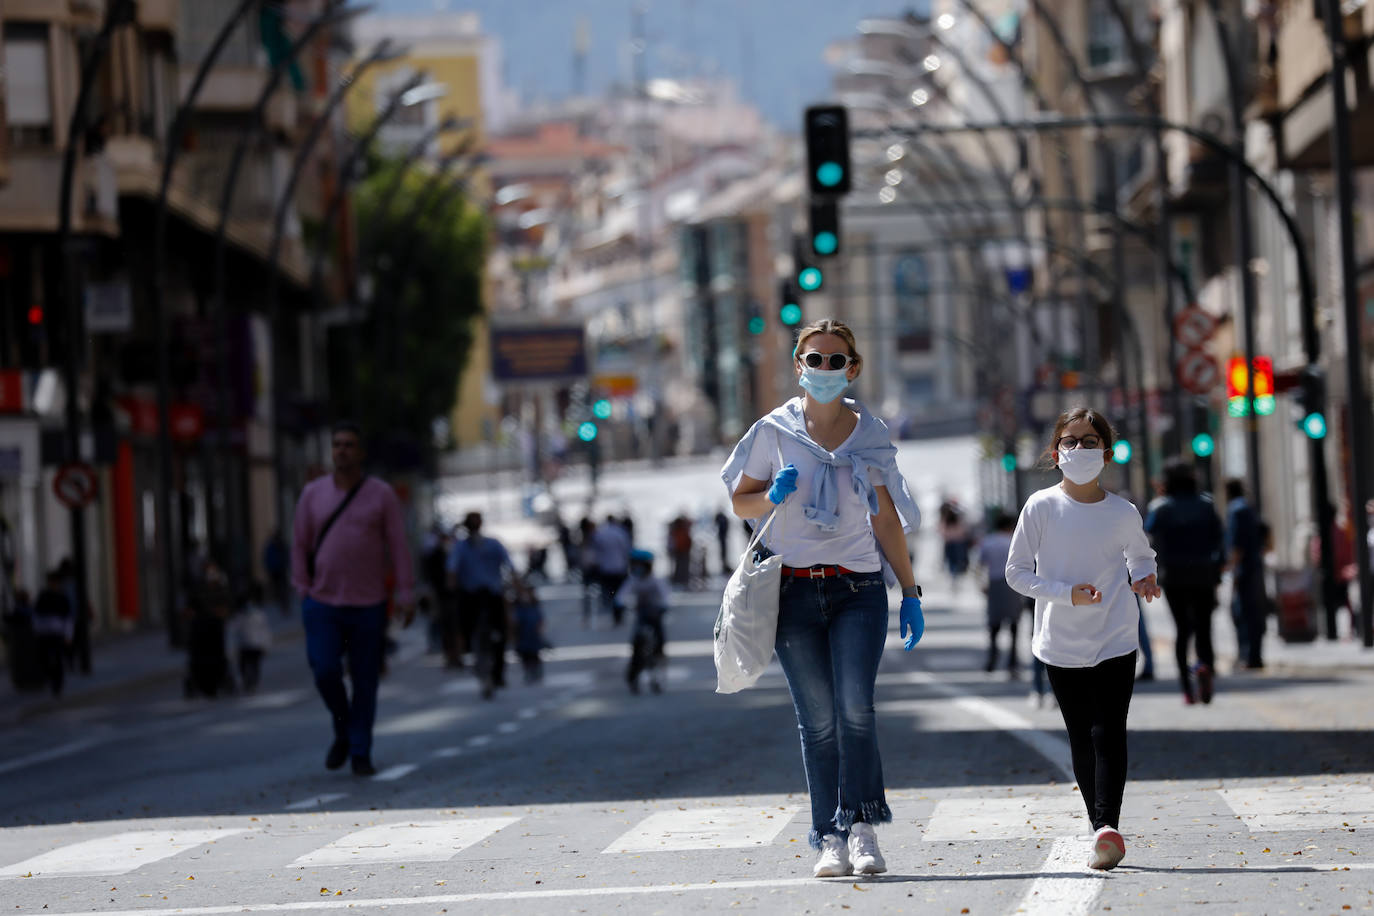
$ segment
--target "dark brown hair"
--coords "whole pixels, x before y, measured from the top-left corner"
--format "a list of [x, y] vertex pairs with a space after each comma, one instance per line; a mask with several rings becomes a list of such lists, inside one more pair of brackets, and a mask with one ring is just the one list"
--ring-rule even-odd
[[1042, 456], [1042, 463], [1047, 467], [1054, 467], [1053, 454], [1066, 426], [1081, 420], [1087, 420], [1103, 441], [1103, 448], [1109, 450], [1113, 447], [1115, 432], [1109, 421], [1099, 412], [1084, 406], [1077, 406], [1064, 411], [1058, 417], [1047, 447]]

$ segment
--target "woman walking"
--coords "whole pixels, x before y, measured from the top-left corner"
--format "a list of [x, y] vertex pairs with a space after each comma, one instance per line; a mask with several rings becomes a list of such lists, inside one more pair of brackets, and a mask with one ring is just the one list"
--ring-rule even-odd
[[885, 798], [874, 711], [875, 679], [888, 630], [889, 612], [885, 573], [902, 586], [900, 624], [907, 651], [918, 642], [925, 628], [903, 529], [919, 526], [919, 512], [898, 470], [888, 428], [854, 399], [840, 397], [863, 369], [852, 330], [836, 319], [824, 319], [801, 329], [794, 353], [794, 370], [804, 392], [757, 421], [736, 447], [722, 471], [737, 516], [755, 520], [778, 511], [767, 538], [767, 549], [783, 558], [775, 648], [794, 703], [811, 806], [810, 845], [821, 852], [812, 872], [817, 878], [886, 872], [873, 827], [893, 819]]
[[1138, 639], [1139, 595], [1148, 601], [1159, 596], [1154, 554], [1146, 540], [1139, 513], [1129, 501], [1102, 488], [1099, 479], [1113, 447], [1113, 429], [1100, 413], [1080, 406], [1059, 415], [1047, 453], [1064, 474], [1060, 484], [1037, 491], [1027, 500], [1015, 530], [1006, 567], [1007, 582], [1014, 590], [1036, 599], [1032, 651], [1044, 663], [1068, 732], [1073, 768], [1095, 835], [1089, 867], [1102, 870], [1114, 868], [1125, 855], [1125, 841], [1118, 829], [1127, 771], [1126, 721], [1134, 682]]

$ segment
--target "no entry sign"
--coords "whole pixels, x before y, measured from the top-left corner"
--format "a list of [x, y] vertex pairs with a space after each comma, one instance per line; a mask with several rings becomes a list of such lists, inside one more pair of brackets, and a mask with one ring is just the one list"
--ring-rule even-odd
[[1196, 305], [1182, 309], [1174, 318], [1173, 327], [1175, 338], [1186, 349], [1197, 349], [1210, 338], [1216, 329], [1217, 322], [1215, 318]]
[[84, 463], [75, 462], [63, 465], [58, 471], [54, 479], [53, 486], [54, 496], [69, 509], [83, 508], [94, 500], [97, 490], [97, 478], [95, 469]]
[[1175, 366], [1175, 375], [1180, 385], [1193, 394], [1204, 395], [1213, 390], [1221, 381], [1221, 371], [1218, 363], [1211, 355], [1199, 350], [1189, 350], [1180, 357]]

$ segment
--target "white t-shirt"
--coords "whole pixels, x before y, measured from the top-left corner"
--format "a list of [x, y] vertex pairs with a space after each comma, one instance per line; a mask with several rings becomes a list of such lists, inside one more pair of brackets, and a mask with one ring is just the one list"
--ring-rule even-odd
[[[1137, 634], [1139, 606], [1127, 579], [1137, 580], [1156, 572], [1155, 555], [1144, 534], [1141, 517], [1131, 502], [1109, 491], [1101, 502], [1084, 503], [1074, 500], [1057, 485], [1037, 491], [1027, 500], [1014, 533], [1005, 571], [1007, 582], [1015, 591], [1036, 599], [1032, 651], [1042, 662], [1059, 667], [1088, 667], [1139, 649]], [[1099, 604], [1073, 606], [1071, 588], [1080, 583], [1090, 583], [1103, 594]]]
[[[866, 501], [855, 492], [852, 469], [845, 467], [835, 467], [838, 525], [834, 532], [824, 532], [806, 518], [802, 507], [812, 501], [812, 483], [821, 464], [804, 446], [768, 427], [758, 430], [743, 470], [745, 476], [770, 482], [780, 467], [791, 464], [798, 468], [797, 488], [776, 510], [776, 516], [764, 538], [769, 549], [783, 557], [783, 563], [788, 566], [839, 565], [857, 572], [877, 572], [882, 567]], [[831, 455], [843, 455], [855, 436], [850, 435]], [[779, 464], [779, 441], [781, 437], [781, 460]]]

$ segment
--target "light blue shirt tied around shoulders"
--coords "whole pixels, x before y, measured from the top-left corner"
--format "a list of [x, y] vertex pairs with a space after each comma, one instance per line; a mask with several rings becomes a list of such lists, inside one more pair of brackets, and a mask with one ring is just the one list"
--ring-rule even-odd
[[[851, 468], [854, 491], [867, 505], [870, 515], [877, 515], [879, 507], [875, 486], [886, 486], [907, 533], [920, 527], [920, 511], [896, 463], [896, 451], [886, 424], [872, 414], [856, 399], [845, 398], [845, 406], [859, 413], [858, 424], [840, 453], [831, 453], [814, 441], [806, 430], [803, 398], [796, 396], [756, 422], [735, 447], [722, 469], [722, 478], [729, 494], [733, 495], [759, 432], [770, 428], [805, 449], [817, 462], [811, 485], [812, 502], [802, 507], [805, 519], [827, 534], [838, 530], [838, 487], [836, 468]], [[879, 550], [888, 584], [896, 581], [886, 559]]]

